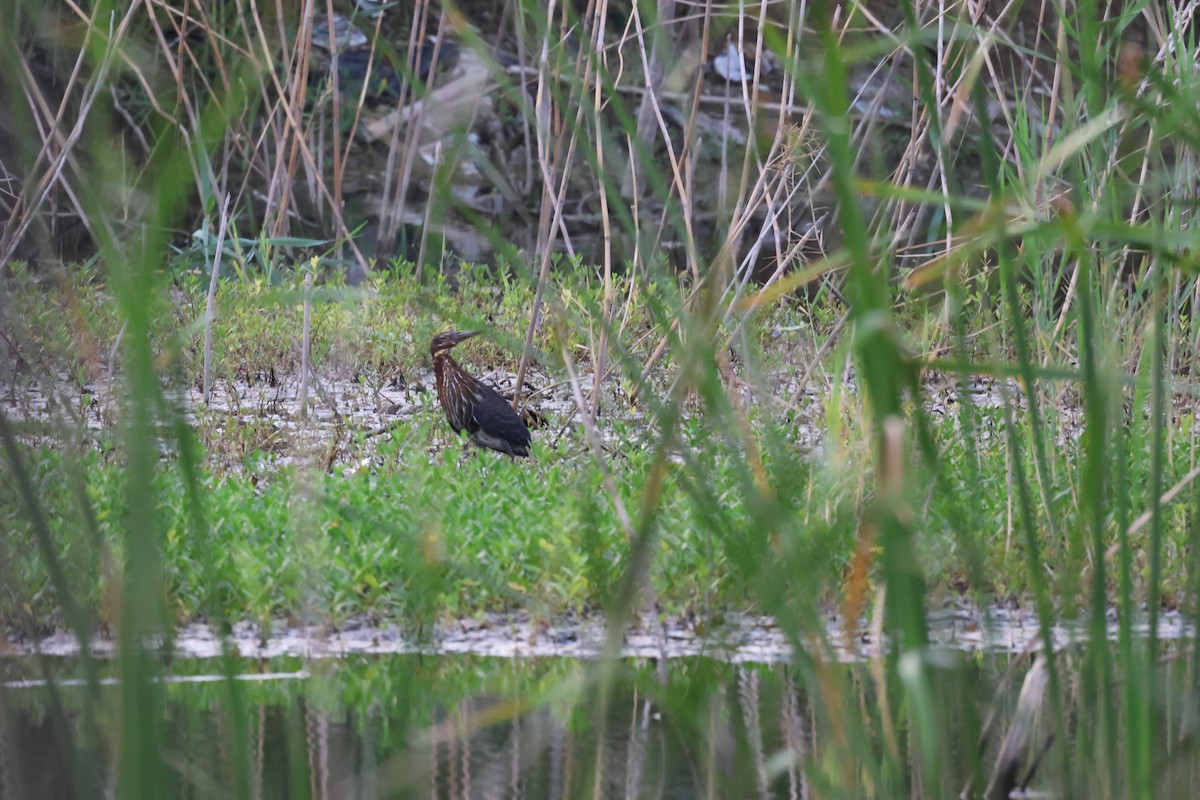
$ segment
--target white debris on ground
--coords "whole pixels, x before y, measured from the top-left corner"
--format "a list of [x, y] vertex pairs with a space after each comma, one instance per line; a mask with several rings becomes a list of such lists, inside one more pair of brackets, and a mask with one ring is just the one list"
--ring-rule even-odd
[[[206, 624], [184, 625], [175, 632], [170, 644], [172, 656], [180, 658], [214, 658], [231, 648], [242, 657], [260, 659], [287, 657], [322, 659], [358, 655], [467, 655], [498, 658], [558, 658], [596, 659], [603, 654], [608, 631], [602, 615], [574, 616], [548, 622], [534, 619], [522, 611], [451, 622], [424, 639], [406, 635], [398, 626], [350, 623], [332, 631], [320, 626], [276, 625], [268, 635], [252, 622], [238, 623], [225, 642]], [[619, 657], [667, 659], [704, 657], [732, 663], [781, 663], [798, 659], [793, 640], [768, 616], [729, 615], [720, 625], [700, 633], [693, 622], [675, 618], [660, 624], [654, 615], [642, 615], [624, 630]], [[978, 607], [964, 601], [928, 614], [929, 634], [933, 648], [967, 653], [1014, 654], [1040, 651], [1044, 643], [1035, 613], [1006, 607]], [[844, 622], [830, 614], [821, 630], [807, 632], [800, 641], [808, 658], [851, 664], [885, 654], [887, 642], [874, 636], [865, 621], [855, 628], [853, 641], [847, 642]], [[79, 642], [69, 632], [59, 632], [36, 641], [9, 641], [0, 651], [10, 658], [40, 654], [56, 657], [79, 656]], [[1194, 637], [1195, 624], [1176, 611], [1164, 611], [1159, 615], [1157, 637], [1161, 642]], [[1055, 621], [1050, 630], [1054, 649], [1059, 650], [1088, 642], [1087, 620], [1073, 622]], [[99, 636], [88, 646], [93, 657], [110, 658], [117, 656], [118, 642]], [[1136, 638], [1149, 637], [1148, 617], [1143, 613], [1131, 625]], [[1114, 642], [1120, 629], [1115, 611], [1108, 612], [1107, 637]], [[150, 649], [160, 649], [161, 642], [150, 642]]]

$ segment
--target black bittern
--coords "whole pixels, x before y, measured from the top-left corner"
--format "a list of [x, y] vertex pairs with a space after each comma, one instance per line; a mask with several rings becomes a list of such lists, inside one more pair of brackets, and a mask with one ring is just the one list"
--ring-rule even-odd
[[531, 435], [526, 425], [510, 404], [493, 389], [467, 373], [451, 357], [450, 352], [458, 343], [479, 333], [478, 331], [448, 331], [437, 334], [431, 341], [430, 353], [433, 360], [437, 394], [448, 421], [457, 434], [466, 431], [472, 443], [512, 456], [528, 457]]

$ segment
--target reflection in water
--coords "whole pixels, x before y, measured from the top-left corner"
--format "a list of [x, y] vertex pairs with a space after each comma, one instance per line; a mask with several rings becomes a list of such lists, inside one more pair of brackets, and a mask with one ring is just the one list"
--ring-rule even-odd
[[[413, 656], [363, 657], [319, 664], [313, 676], [286, 682], [155, 683], [144, 687], [162, 710], [158, 757], [162, 784], [155, 796], [282, 798], [653, 798], [788, 798], [870, 796], [959, 797], [966, 786], [981, 792], [1014, 710], [1028, 662], [1004, 656], [940, 657], [930, 659], [936, 718], [921, 719], [911, 713], [912, 696], [894, 668], [883, 664], [733, 665], [701, 658], [672, 660], [664, 672], [651, 661], [618, 663], [616, 679], [605, 688], [601, 665], [554, 658], [524, 661]], [[123, 780], [120, 686], [101, 687], [95, 704], [85, 704], [86, 687], [60, 687], [52, 694], [44, 687], [0, 689], [0, 799], [114, 796]], [[1090, 724], [1084, 701], [1095, 688], [1073, 678], [1063, 681], [1081, 732]], [[1054, 725], [1034, 715], [1022, 722], [1033, 753], [1053, 739]], [[239, 666], [305, 675], [296, 659]], [[174, 675], [199, 672], [214, 662], [175, 662]], [[1075, 731], [1072, 746], [1081, 756], [1092, 753], [1094, 744]], [[981, 749], [981, 720], [997, 710], [987, 742]], [[1059, 792], [1061, 777], [1036, 781], [1044, 791]], [[934, 739], [922, 738], [925, 723], [933, 723]], [[10, 679], [16, 666], [0, 662]]]

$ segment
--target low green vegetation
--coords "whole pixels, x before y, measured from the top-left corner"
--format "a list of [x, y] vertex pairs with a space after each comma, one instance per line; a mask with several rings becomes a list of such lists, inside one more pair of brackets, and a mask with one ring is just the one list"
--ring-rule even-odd
[[[601, 425], [607, 454], [598, 462], [570, 402], [548, 410], [529, 463], [471, 450], [448, 432], [429, 379], [426, 346], [431, 333], [448, 326], [484, 325], [499, 335], [465, 351], [469, 368], [512, 367], [529, 285], [467, 270], [453, 282], [422, 283], [403, 267], [378, 273], [367, 288], [348, 289], [335, 280], [315, 290], [312, 345], [315, 372], [339, 383], [345, 419], [335, 425], [308, 426], [292, 403], [297, 387], [301, 276], [223, 283], [214, 335], [214, 374], [233, 393], [274, 382], [274, 401], [206, 408], [175, 402], [177, 413], [195, 412], [186, 447], [196, 458], [194, 498], [176, 445], [162, 454], [155, 484], [167, 607], [174, 620], [297, 620], [336, 625], [361, 617], [420, 629], [451, 618], [520, 609], [545, 618], [606, 608], [629, 564], [628, 531], [620, 516], [642, 504], [657, 445], [650, 396], [669, 391], [664, 366], [629, 400], [635, 375], [626, 375], [606, 397]], [[767, 512], [750, 505], [758, 492], [741, 433], [711, 423], [703, 391], [688, 402], [657, 500], [656, 537], [648, 573], [650, 598], [666, 613], [716, 619], [731, 610], [767, 611], [762, 585], [784, 594], [801, 591], [820, 608], [835, 609], [863, 534], [861, 509], [869, 497], [869, 416], [851, 386], [836, 378], [845, 362], [845, 347], [832, 347], [813, 363], [811, 342], [827, 336], [837, 302], [823, 293], [811, 300], [791, 297], [748, 318], [736, 367], [750, 390], [744, 421], [758, 449]], [[1032, 599], [1026, 541], [1014, 530], [1013, 447], [1041, 444], [1047, 459], [1035, 511], [1043, 584], [1063, 612], [1087, 603], [1087, 583], [1080, 570], [1059, 568], [1085, 560], [1079, 401], [1068, 382], [1050, 383], [1037, 429], [1017, 385], [985, 379], [959, 401], [952, 376], [933, 370], [922, 377], [929, 409], [912, 407], [907, 449], [936, 454], [937, 473], [909, 475], [923, 521], [916, 550], [934, 597], [966, 593], [979, 602]], [[73, 589], [104, 625], [113, 625], [128, 515], [119, 401], [110, 401], [108, 424], [82, 438], [51, 412], [16, 426], [17, 434], [38, 443], [23, 456]], [[18, 268], [8, 296], [23, 309], [20, 356], [41, 369], [17, 372], [12, 381], [51, 397], [75, 393], [85, 418], [101, 403], [84, 354], [108, 351], [119, 327], [103, 281], [87, 276], [50, 293]], [[0, 480], [9, 558], [0, 614], [9, 630], [42, 632], [65, 623], [10, 469]], [[185, 391], [201, 368], [203, 288], [185, 275], [175, 278], [174, 307], [154, 318], [157, 362]], [[599, 287], [578, 269], [554, 284], [565, 325], [546, 326], [539, 338], [539, 379], [552, 385], [564, 364], [551, 345], [586, 354]], [[1135, 385], [1109, 463], [1122, 476], [1125, 513], [1130, 520], [1149, 506], [1151, 464], [1144, 392]], [[1163, 484], [1172, 485], [1191, 469], [1195, 413], [1183, 404], [1167, 432]], [[1177, 502], [1162, 511], [1163, 540], [1171, 557], [1189, 552], [1189, 505]], [[907, 327], [934, 346], [946, 329], [919, 301], [900, 311]], [[1143, 593], [1147, 575], [1145, 529], [1131, 540], [1133, 587]], [[630, 334], [654, 332], [652, 303], [629, 304]], [[411, 384], [414, 404], [392, 415], [385, 389]], [[1170, 572], [1162, 588], [1172, 602], [1188, 591], [1186, 572]], [[976, 346], [982, 364], [1006, 348], [997, 337]], [[796, 393], [797, 374], [808, 368], [816, 391]], [[1015, 443], [1007, 437], [1003, 405], [1009, 404]], [[356, 403], [371, 406], [370, 415], [347, 413]], [[1109, 527], [1103, 547], [1120, 541]]]

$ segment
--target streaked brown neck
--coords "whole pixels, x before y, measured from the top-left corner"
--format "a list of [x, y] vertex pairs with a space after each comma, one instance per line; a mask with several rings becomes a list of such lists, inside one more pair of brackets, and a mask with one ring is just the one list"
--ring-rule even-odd
[[458, 367], [457, 363], [453, 360], [448, 349], [438, 351], [433, 354], [433, 361], [435, 376], [435, 380], [439, 389], [444, 385], [446, 371], [448, 365], [453, 365], [454, 369]]

